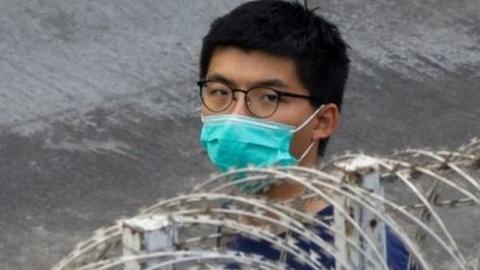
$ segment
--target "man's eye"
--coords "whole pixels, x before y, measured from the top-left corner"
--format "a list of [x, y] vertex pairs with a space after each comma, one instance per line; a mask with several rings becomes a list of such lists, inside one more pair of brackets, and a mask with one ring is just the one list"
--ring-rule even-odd
[[267, 102], [272, 102], [270, 103], [278, 102], [279, 98], [277, 95], [268, 95], [266, 94], [261, 97], [261, 99], [262, 101]]
[[210, 96], [225, 96], [229, 95], [229, 91], [225, 89], [211, 89], [208, 91]]

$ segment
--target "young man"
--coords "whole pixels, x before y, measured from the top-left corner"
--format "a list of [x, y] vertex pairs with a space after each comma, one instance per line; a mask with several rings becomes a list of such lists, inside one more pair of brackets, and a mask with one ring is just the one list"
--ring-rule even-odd
[[[324, 152], [329, 138], [338, 127], [343, 95], [349, 69], [348, 46], [342, 38], [336, 26], [327, 21], [299, 3], [274, 0], [247, 2], [212, 23], [210, 30], [203, 40], [200, 63], [200, 79], [199, 84], [202, 103], [202, 122], [201, 141], [210, 158], [220, 171], [249, 166], [294, 165], [314, 167]], [[248, 193], [261, 193], [268, 198], [280, 200], [297, 197], [304, 191], [301, 185], [290, 183], [275, 186], [264, 192], [266, 182], [253, 185], [243, 184], [237, 187]], [[269, 250], [268, 244], [251, 241], [239, 238], [234, 245], [239, 251], [256, 252], [272, 259], [279, 255]], [[333, 210], [322, 201], [318, 199], [305, 206], [305, 211], [324, 214]], [[331, 258], [326, 258], [322, 262], [327, 268], [335, 264]], [[289, 262], [294, 269], [309, 269]], [[332, 236], [321, 235], [328, 241], [333, 241]], [[393, 269], [405, 269], [403, 260], [401, 266]]]
[[[247, 144], [263, 144], [250, 151], [240, 151], [224, 144], [211, 146], [218, 138], [218, 134], [212, 134], [209, 123], [205, 122], [206, 132], [202, 132], [202, 141], [211, 159], [220, 170], [225, 170], [231, 167], [239, 168], [251, 164], [259, 166], [294, 164], [313, 167], [324, 152], [329, 138], [338, 127], [340, 109], [349, 69], [349, 59], [347, 53], [347, 45], [343, 40], [336, 26], [326, 21], [298, 3], [278, 1], [254, 1], [242, 5], [212, 23], [210, 32], [204, 37], [200, 63], [200, 85], [203, 108], [203, 115], [205, 119], [212, 115], [246, 116], [250, 120], [282, 124], [297, 128], [288, 144], [289, 149], [285, 150], [286, 145], [274, 145], [274, 148], [285, 147], [281, 149], [269, 149], [262, 140], [243, 142]], [[279, 190], [279, 196], [289, 196], [297, 190], [294, 186]], [[268, 150], [282, 156], [273, 158], [268, 154], [254, 159], [259, 152], [268, 152]], [[222, 119], [229, 124], [233, 119]], [[247, 134], [256, 137], [260, 134]], [[246, 138], [235, 138], [242, 141]], [[291, 153], [291, 157], [284, 156]]]

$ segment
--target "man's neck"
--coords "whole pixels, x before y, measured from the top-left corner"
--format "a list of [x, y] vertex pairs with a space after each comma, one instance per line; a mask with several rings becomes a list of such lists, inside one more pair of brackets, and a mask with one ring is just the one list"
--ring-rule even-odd
[[285, 182], [273, 186], [262, 194], [263, 197], [264, 195], [267, 199], [274, 200], [286, 200], [295, 198], [299, 196], [304, 192], [305, 188], [304, 186], [298, 183], [290, 182]]
[[[273, 186], [262, 194], [260, 194], [269, 200], [282, 201], [298, 198], [305, 192], [305, 186], [299, 183], [293, 182], [283, 182]], [[319, 211], [327, 206], [324, 200], [318, 198], [314, 198], [306, 202], [304, 206], [304, 211], [314, 213]], [[305, 167], [314, 168], [317, 163], [317, 156], [313, 155], [302, 162], [304, 164], [299, 164], [300, 166]]]

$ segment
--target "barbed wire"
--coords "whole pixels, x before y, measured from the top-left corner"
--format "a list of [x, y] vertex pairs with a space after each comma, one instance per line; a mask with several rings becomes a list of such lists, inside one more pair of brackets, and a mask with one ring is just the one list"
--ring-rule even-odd
[[[309, 269], [330, 269], [324, 262], [333, 259], [336, 269], [388, 269], [386, 231], [392, 232], [401, 242], [410, 255], [409, 262], [410, 269], [440, 269], [439, 262], [449, 261], [451, 265], [444, 269], [473, 269], [477, 254], [461, 244], [452, 229], [455, 222], [445, 217], [444, 211], [453, 210], [459, 213], [478, 213], [480, 208], [480, 139], [475, 139], [455, 150], [430, 151], [423, 149], [405, 149], [384, 158], [351, 153], [337, 157], [323, 164], [320, 170], [302, 167], [245, 168], [216, 175], [193, 187], [190, 192], [166, 199], [144, 208], [135, 217], [117, 221], [114, 225], [96, 230], [92, 237], [79, 243], [70, 254], [55, 265], [52, 270], [78, 269], [220, 269], [232, 267], [247, 269], [292, 269], [292, 261]], [[265, 193], [291, 182], [303, 189], [301, 195], [288, 199], [266, 199]], [[265, 242], [278, 256], [263, 256], [252, 251], [235, 249], [235, 240], [249, 239], [250, 246]], [[259, 180], [272, 183], [258, 194], [243, 194], [235, 187], [239, 184], [256, 184]], [[323, 207], [312, 212], [306, 205], [319, 202]], [[317, 213], [329, 208], [333, 209], [331, 214], [321, 215]], [[478, 238], [479, 229], [473, 228], [469, 233]], [[430, 256], [434, 246], [437, 256]]]

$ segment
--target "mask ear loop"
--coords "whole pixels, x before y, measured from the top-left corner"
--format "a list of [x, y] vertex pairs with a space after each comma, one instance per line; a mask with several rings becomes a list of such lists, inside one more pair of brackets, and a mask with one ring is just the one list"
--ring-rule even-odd
[[[298, 127], [291, 132], [294, 133], [306, 126], [324, 107], [326, 105], [322, 104], [308, 119]], [[314, 142], [312, 142], [307, 148], [303, 154], [302, 154], [298, 160], [298, 162], [301, 162], [306, 156], [310, 151], [316, 143]]]
[[300, 130], [304, 127], [325, 107], [325, 105], [323, 104], [310, 116], [299, 126], [292, 131], [292, 133], [294, 133]]
[[316, 143], [314, 142], [312, 142], [307, 148], [305, 151], [298, 160], [298, 162], [301, 162], [307, 155]]

